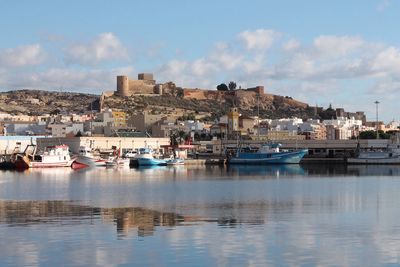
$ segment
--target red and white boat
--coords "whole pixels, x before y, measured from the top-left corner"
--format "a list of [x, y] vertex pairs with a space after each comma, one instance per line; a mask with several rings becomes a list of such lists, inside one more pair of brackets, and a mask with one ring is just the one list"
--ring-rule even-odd
[[47, 146], [42, 152], [37, 151], [37, 146], [32, 144], [33, 145], [28, 145], [23, 153], [16, 156], [15, 165], [17, 169], [39, 168], [58, 167], [71, 167], [73, 162], [75, 161], [75, 158], [71, 158], [68, 145]]
[[99, 166], [106, 166], [106, 164], [107, 160], [93, 154], [91, 149], [85, 146], [81, 146], [79, 149], [79, 153], [73, 165], [76, 168], [94, 167]]

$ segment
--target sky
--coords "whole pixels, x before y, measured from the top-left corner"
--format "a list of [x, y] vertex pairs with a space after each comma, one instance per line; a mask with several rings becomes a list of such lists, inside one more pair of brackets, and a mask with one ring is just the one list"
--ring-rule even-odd
[[54, 0], [22, 1], [0, 0], [0, 91], [19, 89], [40, 89], [56, 91], [70, 91], [100, 94], [104, 91], [115, 91], [117, 75], [128, 75], [135, 80], [139, 72], [152, 72], [157, 82], [174, 81], [177, 86], [210, 89], [223, 82], [235, 81], [241, 87], [264, 85], [266, 92], [295, 98], [311, 105], [341, 107], [349, 111], [365, 111], [369, 120], [376, 120], [376, 101], [381, 102], [378, 106], [379, 119], [387, 122], [400, 119], [397, 108], [400, 94], [400, 0], [373, 0], [331, 1], [309, 0], [300, 1], [238, 0], [216, 0], [190, 1], [186, 0], [106, 1], [62, 1]]

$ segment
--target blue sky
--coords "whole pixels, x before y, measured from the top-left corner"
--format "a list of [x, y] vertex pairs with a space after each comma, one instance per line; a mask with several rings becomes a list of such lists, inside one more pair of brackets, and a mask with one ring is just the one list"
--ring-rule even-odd
[[233, 80], [244, 87], [249, 86], [264, 85], [267, 92], [283, 95], [288, 95], [312, 105], [342, 107], [352, 111], [365, 110], [369, 119], [375, 119], [375, 99], [380, 101], [380, 118], [385, 120], [400, 119], [397, 110], [400, 85], [400, 43], [399, 24], [400, 0], [340, 1], [182, 1], [44, 1], [0, 1], [0, 91], [29, 88], [99, 93], [115, 89], [115, 75], [126, 74], [136, 78], [137, 72], [153, 72], [158, 82], [174, 81], [178, 86], [214, 89], [217, 84]]

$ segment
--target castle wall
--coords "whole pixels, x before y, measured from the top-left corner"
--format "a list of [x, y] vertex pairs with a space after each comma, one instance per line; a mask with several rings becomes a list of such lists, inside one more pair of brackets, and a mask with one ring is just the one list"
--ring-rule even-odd
[[121, 96], [128, 96], [130, 95], [129, 88], [129, 80], [128, 76], [117, 76], [117, 94]]
[[252, 91], [255, 92], [259, 94], [264, 94], [264, 86], [258, 86], [251, 88], [249, 88], [245, 89], [248, 91]]
[[151, 82], [143, 80], [129, 80], [129, 95], [138, 94], [153, 94], [154, 92], [155, 84]]
[[[145, 80], [141, 79], [142, 80], [131, 80], [126, 76], [117, 76], [117, 87], [116, 94], [123, 97], [126, 96], [130, 96], [136, 94], [154, 94], [155, 92], [155, 80], [148, 80], [150, 79]], [[143, 78], [152, 78], [152, 76], [146, 76]]]

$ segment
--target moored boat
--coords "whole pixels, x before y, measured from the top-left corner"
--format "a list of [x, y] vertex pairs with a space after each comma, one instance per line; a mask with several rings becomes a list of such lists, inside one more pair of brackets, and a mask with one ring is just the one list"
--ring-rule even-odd
[[105, 161], [105, 166], [129, 166], [130, 160], [131, 159], [125, 158], [114, 158], [112, 157]]
[[178, 158], [173, 158], [166, 161], [167, 166], [168, 165], [183, 165], [185, 164], [184, 159]]
[[347, 164], [400, 164], [400, 143], [398, 139], [397, 142], [391, 143], [384, 149], [373, 149], [375, 148], [360, 149], [359, 144], [356, 150], [356, 157], [347, 159]]
[[87, 167], [106, 166], [106, 160], [102, 158], [99, 156], [95, 156], [90, 148], [89, 148], [85, 146], [81, 146], [80, 148], [79, 146], [79, 152], [74, 163], [76, 166], [80, 165], [80, 168]]
[[66, 145], [49, 146], [45, 148], [42, 152], [37, 151], [36, 145], [28, 145], [23, 153], [16, 156], [15, 165], [17, 169], [39, 168], [58, 167], [71, 167], [73, 162], [75, 161], [75, 158], [71, 158], [69, 151], [69, 147]]
[[228, 158], [227, 163], [230, 164], [253, 164], [257, 165], [272, 164], [298, 164], [303, 157], [308, 153], [307, 149], [298, 150], [290, 151], [280, 151], [280, 144], [274, 144], [264, 144], [259, 148], [255, 149], [247, 148], [239, 148], [235, 154]]
[[163, 165], [167, 165], [167, 161], [164, 159], [159, 159], [154, 157], [153, 155], [153, 151], [150, 149], [141, 149], [140, 152], [141, 153], [136, 156], [136, 158], [138, 166], [152, 166]]

